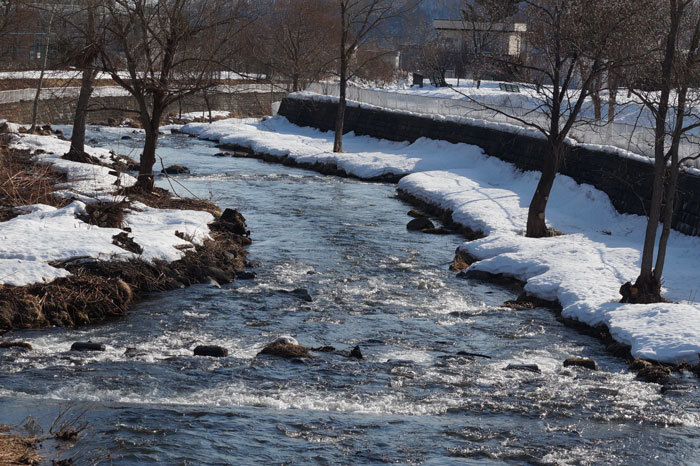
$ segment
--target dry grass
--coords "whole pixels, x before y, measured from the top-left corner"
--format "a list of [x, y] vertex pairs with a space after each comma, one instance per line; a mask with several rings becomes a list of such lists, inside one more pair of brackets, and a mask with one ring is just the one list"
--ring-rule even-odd
[[71, 201], [54, 196], [55, 185], [66, 181], [65, 175], [54, 171], [50, 165], [41, 165], [31, 160], [30, 154], [26, 151], [11, 150], [4, 146], [0, 146], [0, 221], [6, 221], [16, 216], [14, 208], [18, 206], [36, 204], [45, 204], [60, 208], [65, 206]]
[[19, 465], [34, 465], [39, 464], [41, 457], [36, 453], [35, 448], [38, 440], [34, 438], [21, 437], [21, 436], [3, 433], [0, 433], [0, 466]]
[[169, 190], [155, 187], [152, 192], [144, 192], [135, 188], [125, 188], [121, 190], [120, 194], [128, 196], [131, 200], [140, 202], [152, 208], [165, 209], [194, 210], [206, 211], [217, 217], [221, 215], [221, 209], [209, 200], [174, 197]]

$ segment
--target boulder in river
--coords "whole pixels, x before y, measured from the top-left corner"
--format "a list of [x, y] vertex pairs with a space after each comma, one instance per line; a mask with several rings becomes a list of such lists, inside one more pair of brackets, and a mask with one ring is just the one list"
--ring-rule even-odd
[[170, 175], [177, 174], [186, 174], [190, 173], [190, 171], [187, 167], [180, 165], [171, 165], [162, 170], [161, 169], [161, 173], [170, 174]]
[[515, 370], [532, 372], [539, 373], [541, 372], [539, 368], [536, 364], [509, 364], [508, 366], [503, 369], [506, 370]]
[[236, 273], [236, 279], [239, 280], [252, 280], [256, 278], [256, 274], [255, 272], [245, 271], [241, 271]]
[[304, 358], [313, 358], [309, 352], [309, 349], [299, 344], [297, 340], [290, 336], [282, 336], [266, 346], [257, 355], [270, 355], [280, 357], [287, 359]]
[[214, 155], [214, 156], [219, 157], [225, 157], [233, 155], [229, 152], [222, 151], [224, 152], [219, 152], [215, 154]]
[[359, 346], [360, 345], [356, 345], [352, 350], [349, 355], [351, 357], [359, 359], [363, 359], [363, 355]]
[[217, 345], [200, 345], [194, 348], [194, 355], [197, 356], [220, 357], [227, 357], [229, 353], [227, 349]]
[[303, 301], [310, 302], [314, 301], [307, 289], [298, 288], [290, 291], [282, 289], [277, 291], [279, 292], [292, 295]]
[[571, 366], [579, 367], [583, 367], [594, 371], [598, 369], [597, 365], [595, 361], [591, 359], [579, 358], [567, 358], [563, 363], [563, 367], [573, 367]]
[[91, 340], [86, 342], [74, 342], [71, 347], [71, 351], [79, 351], [83, 352], [88, 351], [93, 351], [102, 352], [106, 350], [106, 346], [102, 343], [92, 342]]
[[7, 348], [19, 348], [30, 351], [34, 349], [33, 348], [32, 345], [26, 342], [18, 341], [2, 341], [4, 342], [0, 342], [0, 349]]
[[435, 229], [435, 226], [431, 220], [427, 218], [423, 217], [417, 217], [410, 221], [406, 226], [407, 230], [412, 231], [421, 231]]

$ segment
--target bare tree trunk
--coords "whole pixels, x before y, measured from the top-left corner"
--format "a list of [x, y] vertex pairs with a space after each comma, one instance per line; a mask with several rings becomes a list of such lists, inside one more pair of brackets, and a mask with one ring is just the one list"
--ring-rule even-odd
[[599, 122], [602, 118], [602, 102], [600, 94], [601, 89], [602, 85], [602, 80], [599, 74], [594, 80], [593, 91], [591, 94], [591, 98], [593, 102], [594, 108], [594, 119]]
[[545, 212], [547, 204], [563, 155], [564, 145], [562, 141], [550, 141], [548, 153], [545, 156], [542, 173], [535, 192], [529, 205], [526, 230], [526, 237], [538, 238], [545, 237], [550, 235], [546, 225], [545, 216]]
[[345, 59], [341, 57], [341, 70], [340, 85], [339, 100], [336, 118], [333, 152], [343, 152], [343, 141], [344, 121], [346, 106], [346, 95], [347, 81], [345, 67], [346, 69]]
[[48, 60], [48, 54], [50, 42], [50, 38], [53, 20], [53, 10], [50, 16], [44, 49], [44, 54], [40, 74], [39, 81], [33, 104], [32, 113], [32, 119], [29, 132], [35, 132], [37, 125], [38, 113], [38, 109], [41, 91], [43, 87], [43, 82]]
[[676, 148], [672, 156], [669, 179], [668, 180], [666, 189], [663, 224], [662, 232], [660, 237], [658, 246], [656, 264], [654, 268], [654, 278], [658, 281], [660, 286], [665, 262], [667, 246], [670, 235], [675, 207], [675, 199], [677, 188], [679, 171], [678, 156], [678, 152]]
[[211, 104], [209, 99], [208, 92], [205, 90], [203, 93], [203, 95], [205, 103], [208, 113], [208, 122], [211, 123], [213, 122], [212, 111]]
[[75, 113], [69, 153], [74, 154], [80, 154], [84, 153], [86, 126], [86, 121], [89, 101], [94, 89], [94, 85], [95, 71], [86, 69], [82, 73], [81, 87]]
[[664, 194], [664, 185], [666, 174], [665, 142], [666, 130], [666, 120], [668, 112], [675, 56], [681, 18], [682, 9], [672, 8], [670, 26], [666, 39], [664, 58], [661, 69], [661, 89], [658, 107], [655, 117], [654, 178], [652, 188], [652, 197], [642, 253], [640, 273], [633, 286], [627, 283], [621, 287], [622, 302], [642, 303], [657, 302], [662, 300], [660, 293], [660, 277], [656, 277], [652, 268], [658, 227], [661, 216], [662, 205]]
[[348, 63], [349, 55], [346, 49], [347, 45], [347, 37], [348, 31], [345, 23], [346, 19], [345, 2], [341, 2], [341, 21], [340, 60], [340, 67], [339, 100], [335, 124], [335, 128], [333, 152], [343, 152], [343, 139], [344, 121], [346, 106], [346, 99], [347, 79]]
[[613, 122], [615, 118], [615, 114], [617, 94], [618, 90], [617, 83], [617, 79], [609, 73], [608, 76], [609, 98], [608, 99], [608, 122]]
[[140, 159], [140, 166], [139, 173], [136, 185], [137, 189], [148, 192], [152, 191], [154, 186], [154, 180], [153, 167], [155, 163], [156, 149], [158, 144], [160, 120], [163, 110], [161, 103], [154, 102], [154, 107], [150, 118], [142, 112], [141, 121], [145, 131], [146, 135], [143, 152]]

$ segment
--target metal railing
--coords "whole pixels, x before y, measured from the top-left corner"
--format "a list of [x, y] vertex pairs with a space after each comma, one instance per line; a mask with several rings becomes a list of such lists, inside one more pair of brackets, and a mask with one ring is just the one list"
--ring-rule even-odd
[[[526, 124], [508, 116], [513, 116], [530, 123], [536, 123], [544, 127], [548, 126], [548, 116], [543, 112], [533, 108], [532, 102], [524, 94], [509, 94], [503, 98], [499, 104], [488, 103], [487, 105], [496, 111], [488, 109], [479, 103], [465, 98], [444, 98], [381, 90], [360, 88], [355, 86], [348, 86], [346, 94], [348, 100], [371, 105], [381, 108], [426, 115], [437, 115], [448, 117], [467, 118], [495, 123], [505, 123], [516, 128], [529, 128]], [[606, 123], [583, 118], [570, 131], [569, 137], [579, 143], [606, 146], [624, 150], [649, 158], [654, 158], [654, 128], [617, 122]], [[686, 135], [680, 149], [680, 158], [692, 156], [700, 152], [700, 138], [694, 135]], [[315, 83], [309, 87], [309, 91], [318, 94], [337, 97], [339, 93], [339, 85], [334, 83]], [[688, 165], [700, 169], [700, 161], [691, 161]]]

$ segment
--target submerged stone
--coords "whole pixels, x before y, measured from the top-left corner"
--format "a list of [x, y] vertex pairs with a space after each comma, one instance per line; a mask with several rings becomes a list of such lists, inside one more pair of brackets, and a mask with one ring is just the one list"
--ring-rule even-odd
[[162, 170], [161, 169], [161, 173], [170, 174], [186, 174], [190, 173], [190, 171], [187, 167], [180, 165], [171, 165]]
[[359, 346], [360, 345], [356, 345], [352, 350], [349, 355], [351, 357], [359, 359], [363, 359], [363, 355]]
[[302, 288], [298, 288], [290, 291], [281, 289], [279, 292], [292, 295], [303, 301], [312, 303], [313, 299], [308, 291], [308, 290]]
[[509, 364], [508, 366], [503, 369], [506, 370], [515, 370], [532, 372], [536, 373], [540, 373], [541, 371], [537, 365], [535, 364]]
[[594, 360], [590, 359], [578, 358], [567, 358], [563, 363], [563, 367], [573, 367], [571, 366], [579, 367], [583, 367], [592, 370], [598, 370], [597, 364]]
[[435, 226], [431, 220], [427, 218], [423, 217], [415, 218], [409, 222], [406, 227], [410, 231], [421, 231], [426, 230], [435, 229]]
[[89, 341], [87, 342], [74, 342], [71, 347], [71, 351], [95, 351], [102, 352], [106, 350], [106, 346], [102, 343], [98, 343]]
[[257, 355], [268, 355], [275, 356], [287, 359], [302, 358], [310, 358], [312, 357], [307, 348], [301, 345], [279, 342], [275, 341], [264, 348]]
[[194, 355], [197, 356], [220, 357], [227, 357], [229, 353], [227, 349], [217, 345], [200, 345], [194, 348]]
[[33, 349], [32, 345], [26, 342], [20, 341], [3, 341], [5, 342], [0, 342], [0, 349], [5, 348], [20, 348], [26, 350], [33, 350]]

